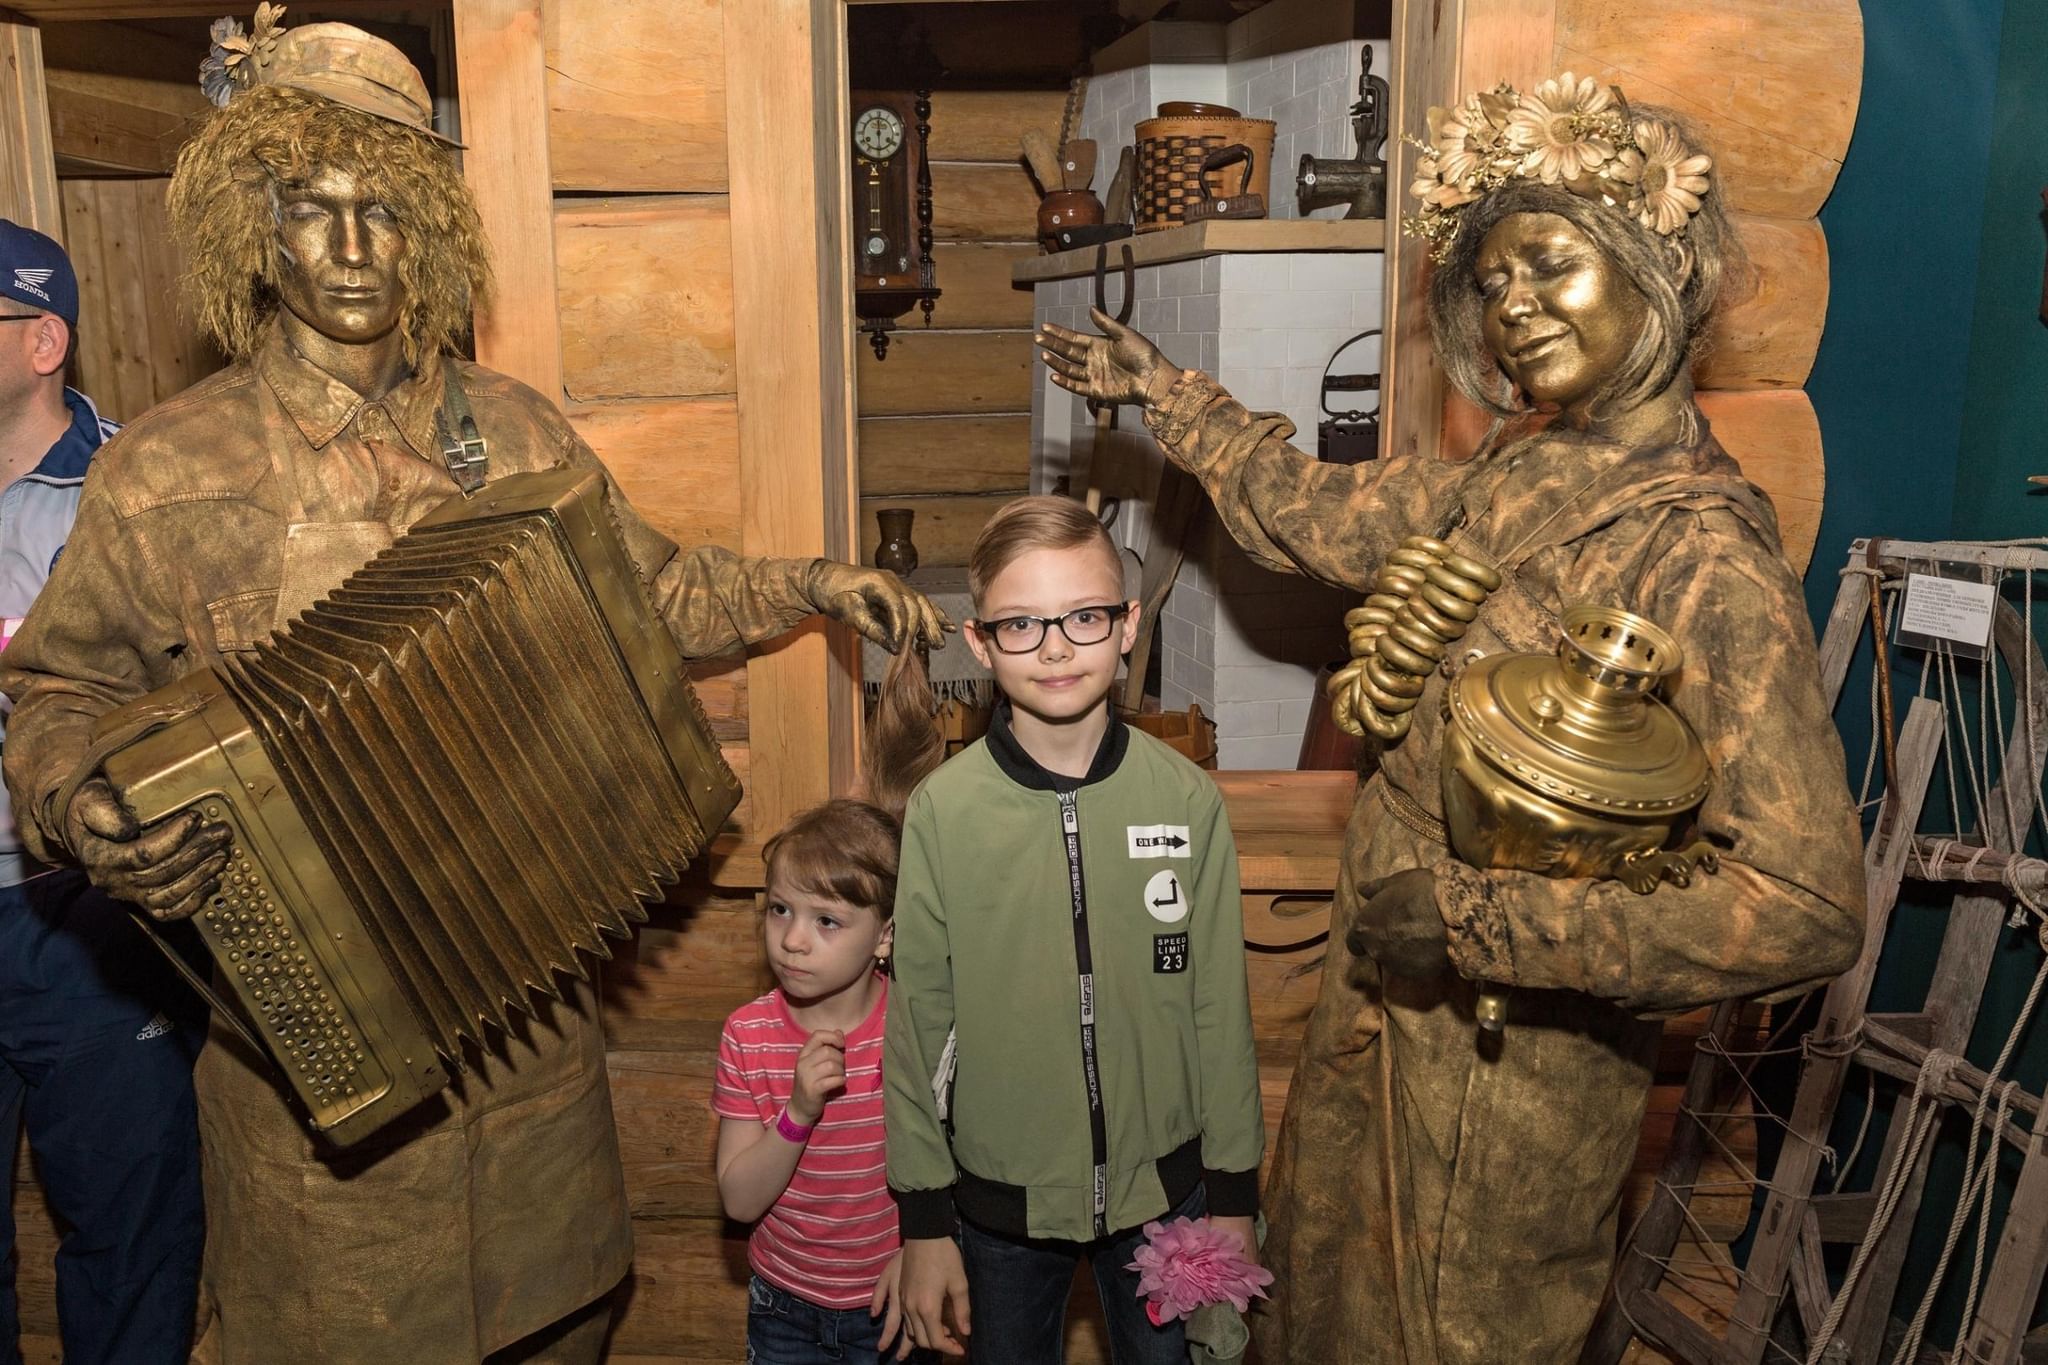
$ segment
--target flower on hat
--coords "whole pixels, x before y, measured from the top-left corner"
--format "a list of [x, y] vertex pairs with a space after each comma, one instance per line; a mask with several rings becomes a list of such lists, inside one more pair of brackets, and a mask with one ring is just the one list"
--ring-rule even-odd
[[1702, 204], [1700, 196], [1707, 192], [1712, 159], [1685, 146], [1676, 128], [1661, 121], [1637, 120], [1632, 129], [1641, 157], [1641, 168], [1634, 180], [1642, 201], [1637, 216], [1643, 225], [1667, 236], [1679, 231]]
[[205, 95], [217, 107], [224, 107], [235, 94], [258, 83], [261, 68], [269, 66], [283, 32], [280, 22], [286, 6], [262, 0], [255, 14], [252, 31], [245, 32], [239, 21], [229, 16], [218, 19], [209, 27], [210, 49], [200, 68], [200, 82]]
[[1144, 1226], [1146, 1241], [1135, 1250], [1135, 1260], [1124, 1268], [1140, 1272], [1137, 1294], [1146, 1298], [1146, 1316], [1156, 1327], [1186, 1317], [1205, 1305], [1227, 1301], [1240, 1313], [1248, 1309], [1252, 1298], [1266, 1298], [1264, 1286], [1273, 1282], [1274, 1274], [1245, 1258], [1239, 1238], [1206, 1220], [1180, 1218], [1168, 1223], [1152, 1222]]

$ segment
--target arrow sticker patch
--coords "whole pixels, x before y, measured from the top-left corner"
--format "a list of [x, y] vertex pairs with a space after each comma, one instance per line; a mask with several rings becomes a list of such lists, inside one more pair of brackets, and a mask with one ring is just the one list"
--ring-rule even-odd
[[1156, 920], [1168, 924], [1178, 923], [1188, 916], [1190, 907], [1177, 873], [1169, 869], [1154, 874], [1149, 880], [1143, 893], [1147, 912]]
[[1177, 825], [1127, 826], [1129, 856], [1133, 858], [1185, 858], [1191, 856], [1191, 842], [1188, 836], [1188, 827]]

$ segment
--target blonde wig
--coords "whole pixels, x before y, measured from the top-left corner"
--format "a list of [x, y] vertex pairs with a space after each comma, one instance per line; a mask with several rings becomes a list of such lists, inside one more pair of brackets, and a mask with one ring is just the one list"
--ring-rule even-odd
[[168, 197], [173, 231], [188, 263], [184, 283], [190, 312], [230, 357], [243, 361], [255, 354], [280, 303], [277, 285], [283, 265], [275, 209], [277, 190], [307, 181], [326, 167], [351, 173], [393, 212], [407, 239], [398, 270], [405, 294], [399, 320], [406, 359], [414, 367], [453, 348], [470, 330], [472, 305], [487, 297], [491, 279], [487, 247], [472, 194], [448, 151], [429, 138], [397, 124], [280, 85], [262, 85], [239, 94], [211, 116], [179, 154]]

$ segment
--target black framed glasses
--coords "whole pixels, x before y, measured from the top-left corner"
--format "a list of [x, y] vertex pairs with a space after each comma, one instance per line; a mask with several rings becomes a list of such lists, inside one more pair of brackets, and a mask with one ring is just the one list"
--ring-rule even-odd
[[1068, 642], [1077, 647], [1098, 644], [1110, 638], [1117, 621], [1130, 611], [1128, 604], [1116, 603], [1078, 607], [1054, 618], [1022, 615], [975, 623], [976, 628], [1000, 653], [1023, 654], [1039, 650], [1049, 629], [1057, 627]]

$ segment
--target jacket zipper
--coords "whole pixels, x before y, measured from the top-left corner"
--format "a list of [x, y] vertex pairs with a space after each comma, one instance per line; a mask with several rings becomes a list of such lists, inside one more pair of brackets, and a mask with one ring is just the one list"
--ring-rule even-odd
[[1107, 1142], [1106, 1121], [1097, 1058], [1095, 1027], [1095, 990], [1080, 842], [1076, 791], [1058, 792], [1069, 876], [1073, 928], [1079, 985], [1082, 1060], [1088, 1100], [1093, 1162], [1093, 1235], [1097, 1238], [1107, 1237]]

